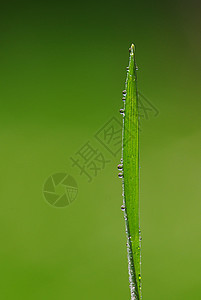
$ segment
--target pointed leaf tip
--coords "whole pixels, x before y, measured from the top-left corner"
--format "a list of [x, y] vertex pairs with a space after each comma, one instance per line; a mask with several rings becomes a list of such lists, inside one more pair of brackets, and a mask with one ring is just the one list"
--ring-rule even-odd
[[132, 42], [130, 49], [129, 47], [130, 53], [132, 56], [135, 52], [135, 46]]

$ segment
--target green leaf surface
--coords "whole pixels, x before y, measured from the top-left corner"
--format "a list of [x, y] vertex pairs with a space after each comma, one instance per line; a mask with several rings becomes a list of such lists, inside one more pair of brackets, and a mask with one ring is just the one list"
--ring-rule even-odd
[[129, 65], [127, 69], [127, 75], [124, 93], [124, 110], [122, 111], [123, 115], [123, 132], [122, 155], [122, 165], [118, 168], [122, 168], [122, 175], [120, 172], [119, 176], [122, 176], [123, 186], [123, 204], [124, 216], [126, 225], [127, 241], [128, 261], [129, 277], [131, 293], [131, 300], [141, 299], [141, 261], [140, 239], [139, 224], [139, 129], [138, 108], [137, 85], [135, 53], [135, 48], [132, 43], [130, 50]]

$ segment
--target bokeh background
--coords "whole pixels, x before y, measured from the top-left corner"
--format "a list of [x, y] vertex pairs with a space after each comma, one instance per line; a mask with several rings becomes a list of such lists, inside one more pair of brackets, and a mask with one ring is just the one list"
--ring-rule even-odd
[[[1, 3], [0, 22], [0, 89], [1, 107], [0, 111], [1, 167], [0, 178], [1, 190], [0, 229], [1, 241], [0, 254], [1, 266], [0, 295], [1, 299], [31, 300], [58, 299], [114, 300], [129, 299], [125, 232], [123, 216], [120, 207], [122, 203], [121, 186], [116, 167], [120, 159], [120, 151], [115, 157], [96, 141], [93, 135], [113, 117], [121, 121], [119, 110], [122, 106], [121, 100], [128, 62], [128, 49], [132, 41], [136, 46], [139, 91], [159, 110], [158, 116], [142, 120], [140, 138], [141, 191], [140, 200], [142, 239], [142, 279], [144, 299], [170, 299], [174, 300], [201, 299], [200, 272], [201, 254], [200, 229], [200, 138], [201, 128], [200, 114], [201, 74], [200, 1], [151, 1], [147, 2], [133, 1], [37, 1], [30, 1], [9, 1]], [[77, 198], [71, 205], [59, 209], [48, 204], [43, 195], [43, 185], [47, 178], [57, 172], [66, 172], [75, 178], [79, 189]], [[72, 163], [70, 159], [88, 140], [111, 161], [90, 182]]]

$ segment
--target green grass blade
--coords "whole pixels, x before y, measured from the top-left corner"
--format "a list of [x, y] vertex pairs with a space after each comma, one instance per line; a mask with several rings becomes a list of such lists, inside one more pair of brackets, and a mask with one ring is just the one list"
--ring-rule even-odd
[[[141, 293], [140, 256], [139, 223], [139, 132], [138, 109], [137, 86], [135, 55], [135, 48], [132, 43], [130, 50], [129, 67], [128, 67], [124, 96], [123, 129], [122, 157], [123, 179], [123, 188], [124, 214], [126, 225], [128, 258], [130, 287], [131, 291], [131, 299], [136, 300], [141, 299]], [[120, 178], [121, 174], [119, 174]]]

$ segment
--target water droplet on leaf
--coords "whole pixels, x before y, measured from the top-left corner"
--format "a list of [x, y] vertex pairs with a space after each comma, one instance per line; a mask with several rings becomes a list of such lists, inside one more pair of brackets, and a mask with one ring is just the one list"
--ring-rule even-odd
[[120, 164], [116, 167], [120, 170], [124, 169], [123, 168], [123, 164]]
[[121, 207], [122, 212], [123, 211], [125, 211], [125, 206], [123, 204]]

